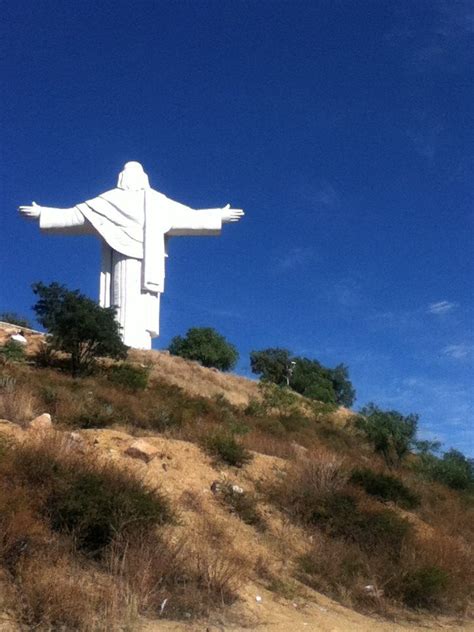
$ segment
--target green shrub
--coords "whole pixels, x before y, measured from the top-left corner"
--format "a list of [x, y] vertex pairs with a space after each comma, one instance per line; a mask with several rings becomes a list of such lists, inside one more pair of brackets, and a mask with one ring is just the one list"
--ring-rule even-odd
[[152, 407], [145, 419], [140, 420], [135, 419], [134, 424], [147, 429], [162, 433], [172, 429], [178, 428], [182, 427], [185, 416], [185, 411], [181, 408], [165, 404], [158, 406]]
[[52, 349], [61, 351], [70, 354], [69, 368], [73, 376], [90, 373], [95, 365], [96, 357], [106, 356], [118, 359], [126, 357], [127, 347], [122, 343], [120, 335], [120, 326], [115, 318], [116, 312], [116, 307], [101, 308], [96, 302], [77, 291], [70, 291], [64, 286], [54, 282], [47, 286], [40, 282], [33, 284], [33, 291], [39, 298], [34, 307], [38, 320], [48, 331], [50, 335], [48, 344]]
[[97, 471], [84, 469], [79, 469], [60, 483], [56, 480], [48, 498], [47, 510], [53, 529], [62, 532], [73, 533], [79, 548], [97, 555], [111, 542], [114, 537], [130, 528], [146, 527], [168, 521], [171, 515], [166, 502], [151, 491], [145, 488], [141, 482], [117, 469], [105, 469]]
[[59, 439], [53, 438], [46, 442], [28, 443], [19, 444], [10, 449], [10, 469], [18, 481], [29, 486], [31, 492], [39, 504], [39, 510], [49, 521], [52, 528], [59, 532], [74, 535], [78, 548], [99, 557], [104, 548], [115, 538], [133, 531], [138, 531], [171, 521], [173, 516], [167, 499], [157, 492], [147, 487], [132, 473], [109, 463], [103, 464], [95, 462], [91, 456], [69, 454]]
[[86, 400], [81, 411], [69, 419], [68, 423], [75, 427], [86, 429], [98, 429], [105, 428], [119, 421], [119, 416], [112, 405], [108, 402], [100, 398], [95, 398]]
[[248, 450], [239, 443], [236, 440], [233, 434], [221, 431], [211, 434], [205, 441], [204, 446], [210, 454], [219, 458], [226, 463], [237, 467], [241, 467], [252, 459], [252, 456]]
[[199, 361], [204, 367], [213, 367], [223, 371], [231, 370], [236, 364], [239, 357], [236, 347], [229, 342], [213, 328], [199, 327], [189, 329], [185, 336], [177, 336], [172, 339], [169, 348], [169, 353], [191, 360]]
[[415, 508], [420, 504], [420, 500], [418, 496], [407, 488], [399, 479], [393, 476], [379, 473], [367, 468], [353, 470], [350, 481], [355, 484], [363, 488], [368, 494], [385, 501], [392, 501], [404, 508], [409, 509]]
[[237, 514], [241, 520], [247, 524], [260, 529], [265, 529], [265, 524], [257, 508], [257, 499], [255, 495], [249, 492], [240, 493], [233, 490], [232, 484], [225, 482], [221, 483], [219, 495], [225, 505], [229, 507], [233, 513]]
[[439, 482], [457, 490], [465, 490], [474, 489], [474, 460], [466, 457], [460, 452], [454, 449], [452, 449], [439, 458], [429, 453], [420, 455], [420, 461], [416, 467], [423, 475], [432, 480]]
[[110, 367], [107, 372], [108, 379], [113, 383], [126, 388], [132, 391], [137, 391], [146, 389], [148, 385], [150, 369], [146, 367], [138, 366], [128, 363], [121, 363]]
[[449, 580], [448, 574], [442, 569], [436, 566], [426, 566], [408, 573], [404, 578], [402, 596], [404, 603], [410, 607], [421, 607], [425, 608], [437, 605]]
[[286, 430], [284, 426], [281, 422], [280, 418], [276, 417], [270, 417], [264, 416], [256, 420], [256, 427], [264, 433], [272, 435], [276, 437], [282, 437], [286, 435]]
[[415, 414], [404, 416], [396, 411], [383, 411], [373, 403], [369, 403], [366, 407], [362, 408], [354, 426], [363, 432], [368, 442], [372, 444], [374, 450], [382, 455], [389, 466], [398, 465], [416, 443], [416, 435], [419, 416]]
[[20, 343], [13, 340], [9, 340], [3, 347], [0, 347], [0, 362], [6, 363], [13, 362], [24, 362], [25, 358], [25, 350], [24, 346]]
[[361, 509], [358, 505], [356, 499], [346, 492], [341, 492], [321, 498], [319, 502], [313, 506], [311, 512], [308, 516], [308, 521], [315, 526], [317, 526], [330, 536], [341, 538], [355, 543], [364, 550], [370, 551], [377, 547], [384, 548], [396, 557], [400, 552], [404, 540], [411, 532], [411, 526], [408, 521], [398, 516], [395, 512], [388, 509], [378, 510]]
[[279, 420], [287, 432], [297, 432], [300, 430], [309, 426], [309, 419], [302, 414], [297, 412], [287, 415], [283, 415], [279, 417]]

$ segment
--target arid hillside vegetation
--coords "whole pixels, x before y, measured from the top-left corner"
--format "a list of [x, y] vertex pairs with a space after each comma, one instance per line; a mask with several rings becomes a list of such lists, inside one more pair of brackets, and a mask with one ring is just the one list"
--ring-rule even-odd
[[[393, 631], [431, 629], [471, 630], [473, 572], [474, 507], [471, 487], [456, 489], [429, 479], [420, 455], [410, 454], [390, 464], [363, 432], [359, 417], [347, 410], [308, 400], [283, 388], [252, 382], [158, 352], [131, 352], [126, 362], [103, 361], [95, 375], [75, 379], [62, 370], [62, 359], [45, 357], [40, 336], [27, 334], [29, 355], [3, 354], [0, 369], [0, 516], [0, 615], [12, 630], [244, 630]], [[10, 333], [3, 329], [3, 343]]]

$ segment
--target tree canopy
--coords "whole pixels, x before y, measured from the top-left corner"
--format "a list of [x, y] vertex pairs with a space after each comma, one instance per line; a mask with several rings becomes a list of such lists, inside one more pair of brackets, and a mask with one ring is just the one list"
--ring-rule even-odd
[[220, 334], [215, 329], [208, 327], [198, 327], [189, 329], [184, 337], [178, 335], [172, 339], [168, 349], [170, 353], [191, 360], [200, 362], [203, 366], [216, 368], [223, 371], [228, 371], [235, 367], [238, 360], [239, 355], [235, 346], [230, 343]]
[[281, 386], [287, 385], [293, 390], [309, 398], [328, 403], [334, 403], [346, 406], [351, 406], [355, 398], [355, 391], [349, 379], [348, 369], [343, 363], [332, 369], [325, 367], [317, 360], [293, 355], [287, 348], [268, 348], [258, 351], [252, 351], [250, 355], [251, 370], [255, 374], [260, 375], [261, 380], [266, 380]]
[[395, 410], [384, 411], [373, 403], [369, 404], [361, 409], [356, 425], [365, 435], [367, 439], [372, 445], [375, 451], [381, 453], [388, 465], [397, 465], [406, 456], [412, 447], [416, 445], [416, 436], [419, 416], [415, 414], [405, 416]]
[[103, 308], [91, 299], [82, 294], [77, 290], [71, 291], [64, 286], [54, 282], [47, 286], [40, 282], [33, 284], [33, 291], [39, 298], [33, 308], [39, 321], [51, 335], [50, 343], [53, 348], [70, 354], [70, 368], [73, 375], [90, 372], [97, 357], [102, 356], [117, 358], [125, 358], [128, 349], [122, 342], [120, 336], [120, 327], [115, 318], [115, 307]]

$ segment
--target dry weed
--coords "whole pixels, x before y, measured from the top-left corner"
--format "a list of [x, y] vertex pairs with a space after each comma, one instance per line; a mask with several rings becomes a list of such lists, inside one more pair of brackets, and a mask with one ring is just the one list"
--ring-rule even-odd
[[6, 419], [15, 423], [21, 424], [30, 421], [39, 414], [38, 401], [36, 397], [31, 390], [16, 388], [12, 390], [8, 389], [0, 391], [0, 418]]
[[119, 578], [122, 584], [127, 585], [128, 591], [136, 596], [140, 611], [152, 615], [181, 617], [185, 615], [204, 616], [214, 609], [232, 603], [243, 580], [243, 574], [246, 567], [244, 560], [234, 552], [218, 550], [202, 541], [197, 549], [192, 541], [185, 535], [175, 538], [163, 536], [159, 538], [149, 534], [131, 541], [114, 543], [111, 547], [107, 559], [107, 567], [110, 573]]
[[87, 569], [66, 553], [55, 555], [51, 551], [26, 558], [18, 569], [17, 586], [21, 595], [19, 617], [30, 629], [48, 630], [55, 629], [75, 630], [79, 632], [110, 632], [118, 628], [125, 615], [124, 604], [120, 603], [117, 587], [110, 578], [99, 572]]

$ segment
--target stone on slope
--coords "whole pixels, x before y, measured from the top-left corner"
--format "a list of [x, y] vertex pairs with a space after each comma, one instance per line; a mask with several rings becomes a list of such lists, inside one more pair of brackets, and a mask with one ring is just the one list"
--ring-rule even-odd
[[150, 461], [158, 454], [159, 450], [149, 443], [142, 439], [138, 439], [131, 444], [127, 449], [125, 453], [129, 456], [140, 459], [146, 462]]
[[48, 413], [43, 413], [28, 423], [28, 429], [37, 430], [47, 430], [52, 429], [52, 424], [51, 415]]

